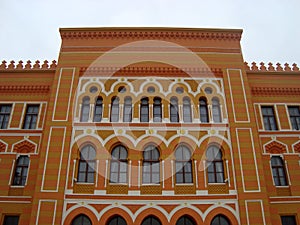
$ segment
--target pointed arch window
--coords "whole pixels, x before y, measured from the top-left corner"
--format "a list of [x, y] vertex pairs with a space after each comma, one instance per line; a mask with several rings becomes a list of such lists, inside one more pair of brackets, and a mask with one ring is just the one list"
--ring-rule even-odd
[[112, 150], [111, 155], [110, 177], [110, 182], [113, 183], [127, 183], [127, 172], [128, 168], [127, 151], [125, 147], [121, 145], [118, 145]]
[[93, 121], [96, 122], [101, 122], [102, 118], [103, 106], [103, 99], [102, 97], [98, 97], [95, 104], [94, 114], [94, 118]]
[[19, 156], [16, 162], [16, 164], [14, 174], [13, 185], [24, 186], [26, 183], [27, 178], [28, 174], [28, 170], [29, 164], [30, 161], [28, 156], [26, 155], [22, 155], [20, 156]]
[[219, 100], [218, 98], [214, 97], [212, 100], [212, 107], [213, 121], [219, 123], [217, 122], [221, 122], [222, 118], [221, 120], [221, 112]]
[[147, 98], [143, 98], [141, 99], [140, 110], [140, 122], [149, 122], [149, 99]]
[[190, 98], [186, 97], [183, 100], [183, 122], [188, 123], [192, 122], [191, 106]]
[[200, 117], [200, 121], [203, 123], [208, 123], [209, 121], [208, 111], [207, 100], [205, 97], [201, 97], [199, 100], [199, 107]]
[[170, 101], [170, 122], [174, 123], [175, 122], [179, 122], [178, 104], [178, 99], [176, 97], [172, 97]]
[[126, 97], [124, 100], [123, 118], [123, 122], [131, 122], [132, 120], [132, 101], [131, 97]]
[[79, 182], [90, 183], [94, 183], [95, 171], [95, 164], [96, 152], [93, 146], [91, 145], [85, 145], [80, 151], [80, 157], [78, 167], [78, 174], [77, 181]]
[[195, 223], [190, 217], [186, 216], [183, 216], [181, 217], [177, 220], [176, 225], [195, 225]]
[[90, 109], [90, 98], [88, 97], [84, 97], [82, 102], [81, 115], [80, 121], [83, 122], [88, 122]]
[[117, 97], [113, 97], [111, 103], [111, 122], [119, 122], [119, 98]]
[[161, 223], [159, 219], [153, 216], [149, 216], [143, 220], [142, 225], [161, 225]]
[[126, 221], [120, 216], [115, 216], [106, 224], [109, 225], [127, 225]]
[[224, 183], [224, 169], [222, 152], [219, 148], [219, 147], [213, 145], [209, 147], [206, 152], [207, 167], [208, 179], [208, 183]]
[[159, 159], [160, 155], [158, 150], [155, 146], [151, 145], [147, 147], [146, 147], [143, 153], [143, 183], [146, 184], [159, 184], [160, 180], [160, 163]]
[[85, 215], [83, 214], [81, 214], [79, 215], [72, 220], [72, 225], [92, 225], [92, 223], [90, 219]]
[[272, 156], [271, 159], [271, 163], [273, 179], [276, 186], [287, 186], [286, 170], [285, 169], [284, 163], [281, 157], [279, 156]]
[[228, 218], [222, 215], [218, 215], [214, 217], [211, 223], [211, 225], [230, 225], [230, 223], [228, 219], [226, 219]]
[[153, 122], [161, 122], [162, 120], [162, 107], [161, 98], [157, 97], [155, 97], [153, 103]]
[[191, 153], [189, 149], [185, 146], [183, 145], [181, 145], [176, 149], [175, 154], [176, 162], [175, 160], [176, 178], [176, 182], [177, 184], [184, 183], [191, 183], [193, 182], [192, 171], [192, 166]]

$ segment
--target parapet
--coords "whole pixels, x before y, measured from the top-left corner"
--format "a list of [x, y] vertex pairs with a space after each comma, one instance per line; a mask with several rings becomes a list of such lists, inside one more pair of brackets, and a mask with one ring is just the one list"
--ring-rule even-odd
[[39, 60], [35, 61], [35, 63], [33, 63], [29, 60], [27, 61], [25, 65], [23, 65], [23, 61], [21, 59], [15, 66], [15, 61], [10, 61], [10, 64], [7, 65], [7, 63], [4, 59], [0, 65], [0, 71], [3, 70], [7, 71], [12, 70], [19, 70], [23, 71], [34, 70], [55, 70], [57, 66], [57, 63], [54, 59], [50, 65], [49, 63], [46, 59], [42, 65]]
[[253, 72], [300, 72], [299, 68], [295, 62], [294, 64], [293, 62], [292, 67], [287, 63], [286, 62], [283, 66], [279, 63], [276, 63], [275, 67], [274, 65], [273, 67], [273, 63], [269, 62], [267, 66], [265, 66], [265, 63], [261, 62], [259, 64], [260, 66], [258, 67], [256, 63], [257, 62], [252, 62], [251, 68], [246, 61], [244, 63], [246, 70], [246, 71]]

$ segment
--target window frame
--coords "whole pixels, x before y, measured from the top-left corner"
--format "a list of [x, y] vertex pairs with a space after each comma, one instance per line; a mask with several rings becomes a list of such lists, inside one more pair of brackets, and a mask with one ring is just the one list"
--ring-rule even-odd
[[130, 97], [125, 97], [124, 101], [123, 114], [123, 122], [132, 122], [132, 98]]
[[[20, 221], [20, 215], [14, 214], [4, 214], [3, 219], [3, 223], [2, 221], [3, 225], [18, 225]], [[17, 216], [17, 220], [18, 220], [16, 224], [12, 224], [5, 221], [7, 217], [15, 217], [16, 218]]]
[[88, 122], [90, 115], [90, 98], [87, 96], [85, 96], [82, 100], [81, 108], [80, 121], [81, 122]]
[[[143, 220], [141, 224], [142, 225], [146, 225], [150, 224], [151, 225], [153, 224], [152, 220], [155, 220], [156, 225], [158, 223], [160, 225], [162, 225], [161, 221], [156, 216], [150, 215], [145, 218]], [[151, 221], [148, 221], [149, 220]]]
[[90, 218], [86, 215], [82, 213], [78, 215], [72, 219], [71, 225], [77, 225], [74, 223], [78, 221], [75, 220], [81, 219], [80, 224], [81, 225], [86, 225], [88, 224], [83, 224], [84, 221], [81, 221], [85, 218], [88, 219], [89, 224], [87, 225], [92, 225], [92, 222]]
[[[194, 183], [194, 179], [193, 177], [194, 173], [193, 172], [192, 155], [190, 149], [185, 145], [182, 144], [178, 146], [177, 147], [175, 151], [175, 182], [177, 185], [180, 184], [192, 184]], [[177, 156], [176, 158], [177, 150], [178, 152], [180, 148], [184, 149], [185, 152], [186, 150], [189, 154], [190, 158], [188, 159], [184, 159], [184, 153], [182, 149], [181, 155], [181, 157], [179, 160]], [[178, 177], [181, 173], [182, 181], [179, 181]], [[191, 179], [190, 182], [188, 179], [187, 181], [188, 175], [190, 175]], [[190, 171], [186, 171], [186, 167], [190, 167]], [[181, 168], [178, 170], [177, 172], [177, 168]]]
[[[78, 168], [77, 173], [77, 183], [91, 183], [95, 183], [96, 165], [96, 150], [91, 144], [87, 144], [82, 147], [79, 152]], [[83, 151], [87, 151], [88, 158], [86, 159], [82, 158], [83, 152]], [[80, 174], [84, 174], [84, 179], [82, 180], [78, 178], [80, 178]], [[92, 174], [93, 180], [92, 182], [89, 180], [90, 174]], [[89, 157], [92, 152], [93, 151], [94, 158], [90, 157], [92, 158]], [[81, 171], [81, 165], [83, 165], [85, 167], [83, 171]], [[93, 166], [90, 165], [93, 164]]]
[[[121, 216], [120, 215], [116, 215], [112, 217], [111, 217], [106, 224], [106, 225], [127, 225], [127, 223], [125, 219]], [[116, 223], [112, 223], [115, 222], [112, 220], [117, 219]], [[119, 223], [118, 219], [119, 220], [120, 218], [121, 220], [120, 224]]]
[[[272, 155], [270, 159], [271, 163], [271, 172], [273, 181], [275, 186], [278, 187], [285, 187], [289, 186], [289, 182], [286, 169], [287, 169], [285, 164], [285, 160], [279, 155]], [[281, 165], [273, 165], [273, 163], [272, 159], [279, 159], [279, 163], [280, 162], [283, 164]], [[284, 180], [284, 182], [281, 181], [281, 178], [285, 179]], [[280, 175], [280, 170], [281, 168], [281, 173], [284, 175]], [[274, 174], [274, 169], [276, 172], [276, 174]], [[277, 183], [276, 181], [278, 181], [278, 185]]]
[[196, 225], [196, 224], [194, 220], [191, 216], [185, 215], [181, 216], [176, 222], [176, 225], [188, 225], [192, 223], [192, 225]]
[[[178, 101], [177, 97], [171, 97], [170, 102], [170, 122], [173, 123], [178, 123], [179, 121], [179, 112]], [[174, 117], [174, 121], [173, 119]]]
[[[141, 97], [140, 106], [140, 122], [149, 122], [149, 98], [147, 97], [143, 97], [142, 99]], [[145, 109], [145, 114], [144, 112]]]
[[[209, 117], [208, 108], [207, 99], [204, 97], [200, 97], [199, 100], [199, 112], [200, 122], [203, 123], [209, 123]], [[205, 111], [204, 113], [202, 112]]]
[[222, 123], [222, 115], [220, 102], [219, 98], [215, 97], [213, 97], [212, 100], [212, 115], [213, 119], [212, 117], [214, 123]]
[[[269, 105], [262, 105], [261, 108], [262, 120], [264, 128], [264, 130], [271, 131], [277, 131], [278, 129], [277, 116], [275, 112], [274, 107]], [[272, 112], [272, 114], [268, 114], [271, 112]], [[274, 123], [272, 123], [272, 121], [273, 119]]]
[[[161, 172], [160, 165], [160, 153], [157, 147], [153, 145], [150, 145], [146, 147], [143, 152], [143, 164], [142, 169], [143, 167], [142, 174], [142, 184], [148, 185], [151, 184], [160, 184], [160, 170]], [[153, 170], [153, 165], [157, 166], [155, 165], [158, 164], [158, 172], [154, 171]], [[154, 179], [154, 174], [158, 175], [158, 182], [155, 182]], [[147, 175], [148, 175], [150, 181], [148, 182], [146, 182], [144, 176]], [[147, 151], [151, 151], [150, 152], [149, 154], [151, 155], [149, 158], [145, 157]], [[149, 166], [150, 171], [149, 172], [145, 171], [145, 166]], [[157, 159], [155, 159], [154, 154], [157, 153], [158, 155]], [[146, 164], [148, 165], [145, 165]]]
[[[26, 106], [26, 110], [23, 123], [22, 129], [36, 129], [38, 124], [39, 112], [40, 108], [40, 104], [27, 104]], [[31, 107], [35, 107], [36, 110], [37, 108], [37, 112], [29, 112], [29, 108]], [[29, 124], [27, 127], [27, 118], [30, 118], [28, 124]]]
[[[0, 129], [8, 129], [8, 126], [10, 121], [12, 110], [12, 104], [0, 104]], [[2, 112], [2, 108], [10, 108], [9, 111], [10, 112], [6, 112], [6, 110], [4, 110], [5, 112]]]
[[294, 225], [295, 225], [299, 224], [297, 222], [297, 216], [295, 215], [280, 215], [281, 224], [284, 225], [292, 225], [289, 223], [283, 223], [283, 217], [286, 217], [293, 218], [294, 222]]
[[[30, 156], [28, 155], [19, 155], [15, 162], [14, 171], [12, 179], [12, 186], [18, 186], [22, 187], [26, 186], [27, 181], [29, 172], [30, 158]], [[26, 164], [22, 163], [24, 164], [19, 165], [19, 160], [20, 162], [22, 158], [27, 158], [28, 163]], [[17, 170], [19, 170], [20, 167], [20, 172], [18, 172], [21, 175], [17, 175]], [[23, 175], [23, 171], [26, 170], [26, 175]], [[20, 181], [17, 181], [18, 180]]]
[[213, 217], [210, 223], [210, 225], [214, 225], [211, 223], [215, 222], [213, 221], [218, 219], [217, 223], [218, 221], [218, 224], [216, 225], [220, 225], [224, 224], [220, 222], [221, 218], [225, 220], [228, 225], [231, 225], [231, 223], [227, 216], [226, 216], [222, 214], [217, 214], [217, 215]]
[[[103, 117], [103, 99], [100, 95], [96, 100], [94, 108], [93, 122], [101, 122]], [[96, 112], [101, 111], [98, 113]]]
[[[117, 145], [112, 149], [111, 154], [110, 167], [109, 182], [112, 184], [126, 184], [127, 186], [128, 180], [128, 151], [126, 147], [122, 145]], [[122, 152], [121, 154], [121, 150], [125, 151], [126, 158], [121, 158]], [[119, 150], [118, 155], [118, 157], [114, 157], [113, 155], [114, 151], [116, 151]], [[122, 165], [126, 164], [125, 165], [127, 166], [123, 167], [126, 169], [124, 173], [124, 171], [121, 171]], [[112, 180], [113, 174], [116, 174], [116, 181]], [[125, 176], [125, 182], [121, 182], [122, 176]], [[113, 171], [113, 169], [112, 171], [113, 166], [117, 166], [117, 169]]]
[[[300, 130], [300, 107], [298, 106], [288, 106], [288, 110], [289, 118], [291, 126], [291, 129], [294, 130]], [[297, 115], [291, 115], [291, 109], [296, 109], [298, 110]]]
[[[162, 122], [162, 113], [163, 115], [162, 108], [162, 99], [159, 97], [155, 97], [153, 100], [153, 122]], [[158, 113], [155, 111], [159, 111]]]
[[111, 99], [110, 116], [110, 122], [119, 122], [120, 120], [120, 99], [118, 97], [114, 97]]
[[193, 119], [192, 116], [192, 112], [191, 99], [188, 97], [184, 97], [183, 100], [183, 104], [182, 108], [183, 114], [182, 112], [183, 118], [183, 122], [186, 123], [192, 123]]
[[[208, 184], [221, 184], [225, 183], [225, 178], [224, 161], [224, 157], [221, 148], [215, 145], [211, 145], [207, 148], [206, 153], [206, 162], [207, 166], [206, 171], [207, 169], [207, 180]], [[211, 159], [207, 156], [209, 151], [213, 151], [213, 155], [216, 156]], [[218, 174], [221, 174], [221, 176], [223, 179], [222, 181], [218, 181]], [[217, 171], [218, 166], [216, 165], [221, 164], [221, 171]], [[210, 174], [213, 174], [213, 180], [210, 180]], [[217, 158], [215, 157], [219, 155], [222, 157], [218, 158]], [[210, 171], [209, 167], [212, 167], [212, 171]], [[217, 149], [217, 154], [214, 153], [216, 152], [215, 150]]]

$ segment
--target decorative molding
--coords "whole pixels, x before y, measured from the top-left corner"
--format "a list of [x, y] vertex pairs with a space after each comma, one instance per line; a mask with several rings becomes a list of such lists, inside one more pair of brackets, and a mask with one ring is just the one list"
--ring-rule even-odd
[[0, 71], [4, 71], [2, 70], [8, 71], [13, 70], [13, 71], [17, 70], [19, 71], [38, 70], [55, 70], [57, 66], [57, 64], [56, 60], [53, 60], [51, 65], [46, 59], [42, 65], [41, 65], [39, 60], [35, 61], [35, 64], [34, 64], [29, 60], [27, 61], [25, 65], [23, 65], [23, 61], [21, 60], [19, 61], [17, 65], [15, 65], [15, 61], [13, 60], [9, 62], [11, 63], [7, 65], [7, 63], [4, 59], [0, 65]]
[[296, 153], [300, 153], [300, 142], [299, 142], [293, 146], [294, 150]]
[[276, 141], [272, 141], [274, 142], [270, 142], [269, 144], [265, 145], [265, 149], [267, 153], [276, 154], [280, 154], [285, 153], [287, 152], [286, 148], [287, 147], [282, 144]]
[[276, 63], [276, 67], [273, 66], [273, 63], [269, 62], [267, 67], [266, 68], [265, 63], [261, 62], [259, 64], [261, 65], [258, 67], [256, 62], [252, 62], [252, 64], [251, 68], [248, 64], [248, 62], [244, 62], [244, 65], [247, 72], [285, 72], [283, 73], [290, 72], [300, 72], [299, 68], [296, 63], [293, 63], [291, 68], [288, 63], [285, 63], [283, 68], [280, 63]]
[[26, 140], [23, 141], [18, 143], [14, 145], [13, 152], [24, 153], [34, 153], [36, 148], [36, 146], [32, 143]]
[[299, 95], [300, 93], [300, 88], [291, 88], [273, 87], [252, 87], [251, 90], [252, 94], [255, 95]]
[[46, 85], [32, 86], [24, 85], [21, 85], [17, 86], [0, 86], [0, 92], [32, 92], [41, 92], [45, 93], [49, 92], [50, 88], [50, 86]]

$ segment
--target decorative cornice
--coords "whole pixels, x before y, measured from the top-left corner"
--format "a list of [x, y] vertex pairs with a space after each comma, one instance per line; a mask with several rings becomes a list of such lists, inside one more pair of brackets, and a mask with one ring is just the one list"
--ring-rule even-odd
[[263, 95], [267, 96], [274, 95], [300, 95], [300, 88], [290, 88], [272, 87], [252, 87], [251, 90], [253, 95]]
[[18, 71], [37, 70], [55, 70], [57, 66], [57, 64], [55, 60], [53, 60], [51, 66], [47, 60], [46, 59], [42, 65], [41, 65], [39, 60], [36, 61], [34, 65], [30, 60], [27, 61], [25, 65], [23, 65], [23, 61], [21, 60], [19, 61], [17, 65], [15, 65], [15, 61], [10, 61], [10, 64], [7, 65], [7, 63], [4, 59], [0, 65], [0, 71], [4, 71], [3, 70], [7, 71], [14, 70], [12, 71], [18, 70]]
[[40, 92], [45, 93], [49, 92], [50, 88], [48, 85], [32, 86], [18, 85], [20, 86], [0, 86], [0, 92], [32, 92]]
[[288, 63], [285, 63], [282, 67], [280, 63], [276, 63], [276, 66], [273, 66], [273, 63], [269, 62], [268, 65], [268, 67], [265, 66], [265, 63], [261, 62], [259, 67], [258, 67], [256, 62], [251, 62], [252, 66], [250, 67], [247, 62], [244, 62], [245, 68], [247, 72], [285, 72], [283, 73], [292, 72], [300, 72], [299, 68], [296, 63], [293, 63], [291, 68]]

